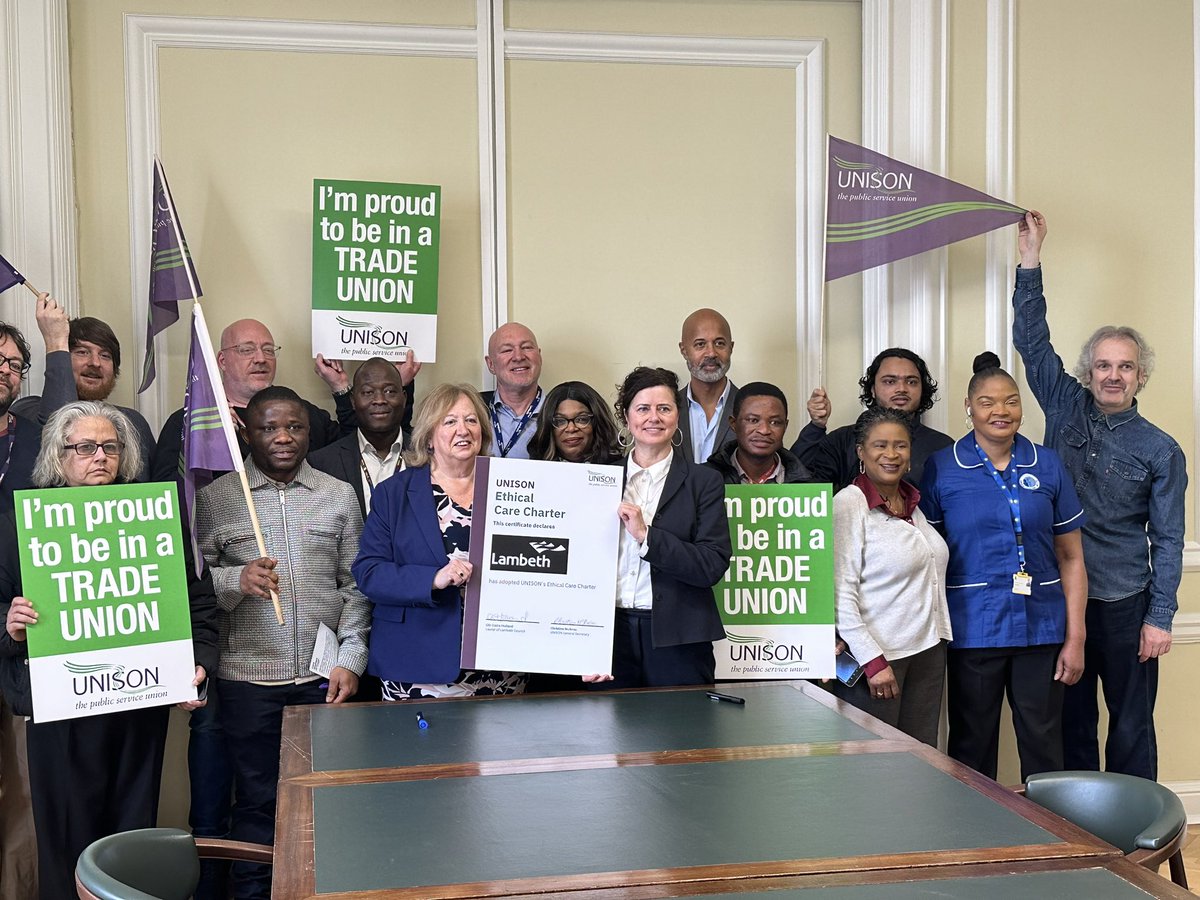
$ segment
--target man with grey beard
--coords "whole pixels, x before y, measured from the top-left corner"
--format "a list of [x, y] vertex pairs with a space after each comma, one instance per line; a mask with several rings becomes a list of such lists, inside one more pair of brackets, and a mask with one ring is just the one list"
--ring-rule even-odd
[[714, 451], [733, 439], [726, 410], [731, 409], [738, 390], [727, 377], [734, 345], [729, 324], [721, 314], [712, 309], [702, 308], [689, 315], [684, 321], [679, 348], [690, 374], [689, 384], [677, 394], [683, 450], [698, 464], [704, 464]]

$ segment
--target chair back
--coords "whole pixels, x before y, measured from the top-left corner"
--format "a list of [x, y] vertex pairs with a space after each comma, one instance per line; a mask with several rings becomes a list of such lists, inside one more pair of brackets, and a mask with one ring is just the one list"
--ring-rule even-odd
[[192, 896], [198, 883], [200, 872], [199, 858], [193, 838], [188, 832], [171, 828], [150, 828], [119, 833], [102, 838], [89, 845], [80, 856], [76, 869], [76, 877], [80, 898], [104, 900], [186, 900]]
[[1140, 849], [1155, 850], [1167, 845], [1186, 825], [1187, 817], [1182, 803], [1172, 791], [1153, 781], [1139, 777], [1114, 773], [1082, 771], [1065, 771], [1033, 775], [1026, 782], [1026, 797], [1127, 853]]

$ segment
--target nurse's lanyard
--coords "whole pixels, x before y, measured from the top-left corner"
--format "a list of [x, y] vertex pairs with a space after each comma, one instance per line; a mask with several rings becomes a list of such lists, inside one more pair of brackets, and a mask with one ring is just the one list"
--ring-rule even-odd
[[[498, 411], [493, 403], [490, 414], [495, 435], [497, 449], [501, 457], [506, 457], [513, 448], [537, 412], [542, 398], [542, 391], [539, 387], [534, 399], [529, 408], [519, 421], [511, 438], [505, 443], [503, 438]], [[500, 402], [497, 397], [496, 402]]]
[[[1027, 595], [1031, 594], [1032, 578], [1026, 571], [1026, 561], [1023, 543], [1023, 529], [1020, 510], [1019, 488], [1015, 480], [1007, 482], [976, 441], [974, 446], [982, 463], [1008, 500], [1008, 507], [1012, 522], [1017, 550], [1019, 570], [1013, 577], [1013, 593]], [[1010, 464], [1010, 469], [1015, 466], [1015, 457]]]

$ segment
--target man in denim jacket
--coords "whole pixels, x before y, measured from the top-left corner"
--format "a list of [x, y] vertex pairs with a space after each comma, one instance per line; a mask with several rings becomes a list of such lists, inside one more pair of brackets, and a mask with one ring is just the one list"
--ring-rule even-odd
[[1023, 358], [1027, 379], [1046, 416], [1045, 444], [1058, 452], [1069, 471], [1088, 516], [1083, 535], [1089, 592], [1084, 676], [1067, 690], [1064, 705], [1064, 762], [1067, 769], [1099, 770], [1097, 683], [1100, 679], [1109, 713], [1109, 731], [1105, 748], [1106, 770], [1156, 779], [1157, 749], [1152, 715], [1158, 683], [1158, 658], [1169, 651], [1182, 567], [1187, 479], [1183, 452], [1175, 440], [1140, 415], [1135, 396], [1145, 385], [1153, 366], [1153, 353], [1139, 333], [1130, 328], [1101, 327], [1083, 347], [1073, 379], [1050, 343], [1039, 253], [1047, 231], [1044, 216], [1031, 210], [1019, 228], [1020, 261], [1014, 292], [1014, 345]]

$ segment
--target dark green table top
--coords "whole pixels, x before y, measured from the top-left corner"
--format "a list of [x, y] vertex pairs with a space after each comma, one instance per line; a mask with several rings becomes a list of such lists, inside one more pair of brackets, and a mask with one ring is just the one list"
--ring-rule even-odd
[[[323, 893], [632, 870], [1046, 844], [1060, 839], [910, 753], [889, 752], [759, 759], [314, 787], [316, 891]], [[698, 728], [736, 740], [746, 731], [725, 724], [760, 704], [751, 700], [745, 709], [702, 701], [692, 715], [709, 724]], [[599, 734], [643, 738], [650, 724], [626, 732], [613, 718]], [[642, 707], [642, 715], [669, 714], [669, 705]], [[443, 704], [430, 719], [432, 736], [443, 721]], [[474, 703], [473, 707], [537, 706], [523, 700], [514, 704]], [[533, 727], [538, 717], [521, 717], [513, 728]], [[530, 735], [522, 731], [513, 741], [527, 747]], [[661, 726], [667, 736], [683, 725]], [[570, 736], [549, 738], [572, 745]]]
[[[311, 721], [313, 772], [491, 761], [499, 760], [789, 744], [879, 740], [877, 736], [786, 684], [734, 685], [729, 691], [748, 700], [744, 706], [708, 700], [702, 691], [529, 696], [522, 698], [431, 703], [409, 702], [377, 706], [313, 707]], [[415, 717], [421, 711], [430, 725], [425, 731], [418, 728]]]
[[1120, 900], [1144, 900], [1148, 896], [1144, 891], [1112, 872], [1097, 868], [1068, 871], [1045, 872], [874, 884], [786, 889], [764, 892], [693, 896], [687, 900], [914, 900], [918, 898], [961, 898], [965, 900]]

